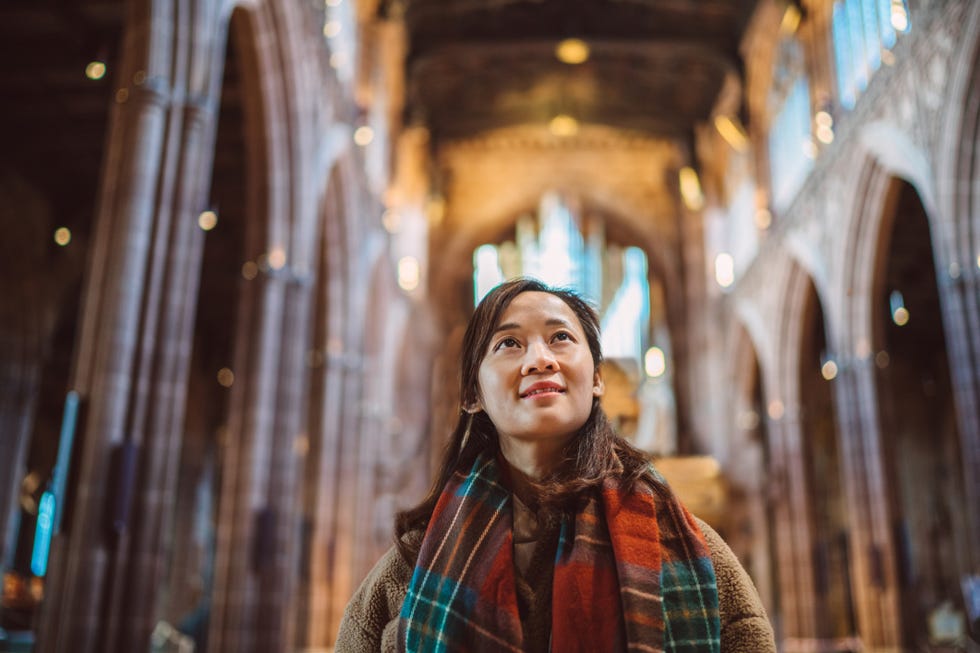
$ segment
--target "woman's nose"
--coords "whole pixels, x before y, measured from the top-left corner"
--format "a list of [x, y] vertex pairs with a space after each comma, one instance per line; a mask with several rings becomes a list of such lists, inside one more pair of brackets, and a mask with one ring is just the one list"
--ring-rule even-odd
[[556, 371], [558, 368], [558, 364], [550, 348], [543, 342], [537, 343], [530, 343], [527, 348], [522, 367], [522, 375], [547, 371]]

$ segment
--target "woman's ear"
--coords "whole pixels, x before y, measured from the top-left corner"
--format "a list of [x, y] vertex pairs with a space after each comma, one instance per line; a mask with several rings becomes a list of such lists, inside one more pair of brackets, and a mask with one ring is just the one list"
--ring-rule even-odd
[[599, 397], [603, 395], [605, 388], [603, 379], [599, 370], [596, 370], [594, 375], [593, 396]]
[[477, 413], [483, 410], [482, 404], [478, 398], [467, 404], [463, 405], [463, 410], [468, 413], [472, 415]]

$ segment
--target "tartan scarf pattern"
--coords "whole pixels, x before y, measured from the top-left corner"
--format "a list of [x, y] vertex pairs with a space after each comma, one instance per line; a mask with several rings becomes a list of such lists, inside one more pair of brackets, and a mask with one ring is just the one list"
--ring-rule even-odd
[[[610, 479], [588, 499], [578, 513], [562, 521], [553, 577], [551, 650], [557, 653], [593, 653], [629, 651], [660, 653], [720, 652], [720, 626], [716, 580], [707, 543], [692, 516], [670, 492], [656, 492], [644, 478], [629, 493], [621, 490], [618, 479]], [[480, 455], [468, 473], [457, 472], [442, 491], [430, 520], [400, 614], [399, 651], [432, 653], [523, 652], [523, 641], [514, 574], [511, 492], [502, 484], [496, 459]], [[666, 488], [663, 478], [651, 467], [652, 477]]]

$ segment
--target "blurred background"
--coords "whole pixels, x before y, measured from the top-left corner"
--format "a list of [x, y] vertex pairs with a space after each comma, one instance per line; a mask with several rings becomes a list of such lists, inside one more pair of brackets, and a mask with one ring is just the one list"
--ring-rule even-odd
[[393, 539], [393, 514], [422, 498], [458, 408], [457, 361], [464, 324], [479, 298], [501, 280], [524, 274], [577, 289], [599, 308], [604, 331], [606, 407], [621, 434], [649, 453], [692, 510], [722, 533], [753, 577], [776, 629], [780, 651], [976, 651], [980, 627], [980, 3], [968, 0], [6, 0], [0, 8], [0, 504], [0, 652], [330, 652], [348, 597]]

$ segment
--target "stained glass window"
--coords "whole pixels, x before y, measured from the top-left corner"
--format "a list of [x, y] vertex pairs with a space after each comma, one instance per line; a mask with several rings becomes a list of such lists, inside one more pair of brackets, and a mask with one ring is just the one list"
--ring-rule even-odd
[[575, 206], [557, 193], [548, 193], [541, 199], [537, 216], [525, 215], [517, 220], [513, 241], [482, 245], [474, 251], [474, 299], [476, 303], [496, 285], [505, 280], [520, 276], [535, 277], [550, 285], [574, 289], [599, 309], [603, 333], [603, 348], [606, 358], [632, 358], [640, 366], [649, 331], [650, 295], [646, 254], [639, 248], [606, 243], [604, 222], [596, 217], [584, 218]]
[[785, 209], [804, 182], [812, 167], [815, 150], [811, 135], [810, 100], [808, 80], [806, 76], [802, 49], [794, 38], [786, 38], [781, 42], [774, 71], [769, 101], [772, 120], [769, 135], [770, 175], [772, 194], [772, 206], [778, 211]]
[[833, 6], [832, 29], [837, 75], [837, 81], [840, 104], [847, 109], [853, 108], [859, 95], [867, 86], [871, 77], [890, 53], [897, 40], [897, 34], [907, 32], [910, 28], [907, 0], [837, 0]]

